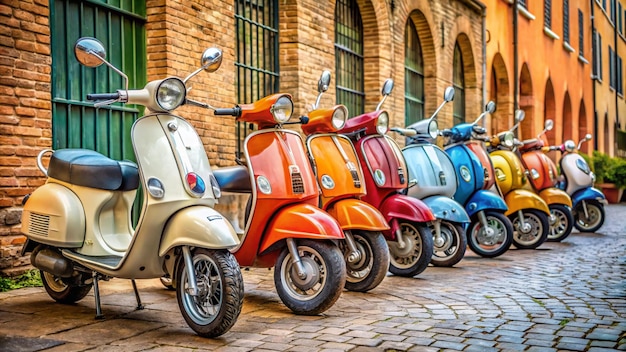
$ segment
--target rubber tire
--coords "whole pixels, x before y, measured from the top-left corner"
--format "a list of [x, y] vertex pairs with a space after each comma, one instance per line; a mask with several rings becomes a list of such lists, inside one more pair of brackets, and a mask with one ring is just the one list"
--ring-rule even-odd
[[488, 222], [497, 221], [503, 228], [505, 232], [505, 236], [504, 240], [499, 247], [494, 250], [486, 250], [477, 243], [474, 239], [474, 233], [481, 225], [477, 215], [473, 215], [467, 234], [467, 241], [468, 245], [473, 252], [484, 258], [494, 258], [503, 254], [508, 251], [512, 243], [514, 231], [511, 221], [502, 213], [490, 211], [485, 211], [485, 216]]
[[[337, 245], [329, 241], [302, 239], [297, 239], [296, 244], [302, 259], [310, 264], [311, 255], [315, 255], [318, 260], [315, 264], [323, 267], [318, 272], [326, 273], [321, 283], [321, 288], [309, 297], [306, 293], [294, 292], [290, 285], [292, 272], [291, 268], [293, 263], [291, 256], [287, 247], [284, 248], [277, 259], [274, 272], [274, 281], [277, 293], [284, 304], [295, 313], [301, 315], [316, 315], [329, 309], [340, 297], [346, 282], [346, 266], [341, 252]], [[292, 295], [300, 295], [307, 299], [299, 299]], [[309, 255], [302, 255], [306, 251]]]
[[[379, 232], [353, 231], [352, 234], [355, 242], [361, 253], [362, 259], [357, 263], [352, 264], [346, 260], [346, 281], [345, 288], [350, 291], [361, 292], [366, 292], [378, 286], [386, 276], [389, 266], [389, 248], [383, 235]], [[363, 267], [367, 267], [367, 274], [361, 278], [351, 274]], [[344, 241], [341, 241], [339, 246], [344, 254], [345, 259], [348, 248]]]
[[[412, 232], [418, 237], [418, 241], [411, 240], [412, 249], [416, 248], [417, 242], [421, 245], [417, 259], [412, 262], [407, 266], [400, 267], [396, 258], [406, 258], [406, 255], [400, 255], [398, 248], [397, 241], [388, 241], [388, 245], [390, 250], [390, 262], [389, 271], [395, 275], [405, 277], [413, 277], [423, 272], [428, 267], [433, 255], [433, 236], [431, 231], [426, 224], [417, 223], [400, 220], [399, 226], [404, 235], [405, 229], [406, 229]], [[407, 236], [405, 235], [405, 241], [407, 240]]]
[[[466, 233], [465, 232], [460, 224], [447, 221], [442, 221], [440, 226], [443, 232], [444, 226], [447, 230], [452, 231], [453, 241], [452, 239], [453, 245], [457, 247], [452, 254], [445, 257], [441, 257], [437, 256], [437, 247], [434, 245], [433, 255], [430, 262], [433, 266], [442, 267], [452, 267], [463, 259], [466, 251], [467, 245]], [[433, 232], [433, 244], [434, 242], [434, 232], [431, 227], [431, 232]]]
[[571, 234], [573, 227], [574, 220], [573, 218], [571, 209], [567, 206], [562, 204], [549, 204], [551, 215], [555, 215], [552, 213], [561, 214], [557, 216], [560, 218], [564, 218], [566, 223], [564, 231], [559, 235], [553, 235], [553, 227], [551, 224], [547, 240], [549, 242], [560, 242], [567, 238]]
[[582, 207], [582, 202], [580, 202], [574, 210], [575, 215], [574, 216], [574, 226], [581, 232], [587, 232], [591, 233], [595, 232], [602, 227], [605, 220], [605, 215], [604, 206], [599, 202], [595, 200], [588, 200], [587, 203], [588, 211], [590, 207], [596, 208], [598, 212], [600, 217], [598, 222], [595, 226], [591, 227], [584, 227], [580, 225], [579, 220], [578, 214], [584, 214], [584, 211]]
[[[547, 239], [550, 228], [548, 215], [541, 211], [534, 209], [522, 209], [525, 218], [534, 217], [539, 223], [541, 227], [540, 233], [534, 235], [534, 240], [529, 242], [522, 242], [517, 239], [517, 235], [514, 233], [513, 240], [513, 244], [519, 249], [535, 249], [542, 245]], [[518, 217], [518, 212], [515, 212], [509, 216], [509, 217], [515, 229], [515, 223]]]
[[[186, 292], [187, 272], [182, 255], [176, 268], [175, 281], [177, 301], [182, 314], [189, 327], [202, 337], [217, 337], [227, 332], [235, 323], [242, 309], [244, 294], [244, 282], [239, 266], [234, 256], [226, 250], [213, 250], [202, 248], [196, 248], [192, 253], [192, 261], [195, 267], [199, 261], [209, 262], [214, 266], [210, 276], [219, 275], [219, 282], [220, 286], [216, 291], [221, 298], [221, 302], [217, 309], [217, 313], [208, 317], [201, 312], [197, 311], [194, 297]], [[199, 288], [202, 288], [202, 281], [197, 278], [209, 276], [205, 271], [199, 272], [194, 268]], [[200, 298], [205, 301], [208, 294]], [[214, 286], [217, 280], [210, 285]]]
[[57, 302], [64, 304], [72, 304], [81, 300], [89, 293], [92, 287], [92, 284], [83, 285], [83, 286], [70, 285], [63, 281], [63, 278], [57, 277], [50, 273], [40, 270], [40, 276], [44, 287], [49, 296]]

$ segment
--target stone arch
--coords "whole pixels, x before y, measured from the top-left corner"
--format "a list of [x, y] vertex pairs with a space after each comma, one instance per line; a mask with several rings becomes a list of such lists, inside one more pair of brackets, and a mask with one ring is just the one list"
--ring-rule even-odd
[[520, 73], [519, 86], [519, 108], [525, 112], [525, 118], [518, 128], [518, 134], [519, 138], [532, 138], [533, 134], [534, 108], [534, 100], [532, 80], [528, 66], [525, 62], [522, 66]]
[[[465, 94], [464, 109], [464, 114], [466, 121], [471, 120], [478, 116], [471, 116], [470, 114], [475, 113], [476, 108], [472, 108], [477, 102], [469, 100], [475, 97], [473, 94], [478, 85], [475, 60], [473, 52], [473, 48], [469, 37], [464, 33], [460, 33], [457, 37], [455, 44], [452, 48], [453, 54], [457, 43], [460, 50], [463, 64], [463, 77]], [[454, 55], [449, 56], [454, 58]], [[451, 66], [454, 66], [451, 61]], [[456, 98], [454, 103], [457, 103]]]
[[[559, 127], [558, 121], [556, 119], [556, 103], [554, 89], [550, 78], [548, 78], [545, 89], [544, 104], [544, 121], [550, 119], [555, 123], [555, 129], [546, 134], [548, 145], [555, 145], [555, 137], [558, 131], [556, 131]], [[527, 139], [532, 137], [526, 134], [523, 138]]]
[[490, 100], [493, 100], [496, 104], [496, 111], [490, 117], [491, 134], [495, 134], [510, 128], [511, 125], [508, 117], [512, 116], [513, 104], [512, 97], [510, 93], [510, 87], [508, 73], [505, 63], [500, 53], [496, 53], [493, 60], [490, 78]]

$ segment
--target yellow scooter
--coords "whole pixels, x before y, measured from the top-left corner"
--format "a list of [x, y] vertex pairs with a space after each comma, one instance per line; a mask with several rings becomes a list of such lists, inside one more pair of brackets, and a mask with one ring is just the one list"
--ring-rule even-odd
[[523, 110], [516, 110], [516, 124], [508, 131], [502, 132], [492, 138], [488, 143], [490, 154], [495, 170], [497, 184], [508, 207], [508, 211], [504, 214], [509, 217], [514, 227], [513, 243], [519, 249], [535, 249], [547, 240], [550, 228], [550, 209], [544, 200], [531, 190], [524, 167], [520, 159], [513, 149], [522, 144], [515, 139], [513, 133], [525, 116]]

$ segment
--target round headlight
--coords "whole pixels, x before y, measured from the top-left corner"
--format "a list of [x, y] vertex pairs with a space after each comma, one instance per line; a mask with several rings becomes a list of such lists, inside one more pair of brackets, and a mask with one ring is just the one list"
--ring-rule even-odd
[[438, 124], [436, 120], [434, 119], [429, 123], [428, 128], [428, 133], [432, 139], [436, 138], [438, 134]]
[[333, 128], [334, 128], [338, 130], [344, 127], [348, 114], [348, 112], [346, 107], [342, 105], [336, 108], [333, 113], [331, 121]]
[[575, 142], [571, 140], [566, 140], [564, 144], [565, 150], [568, 152], [574, 152], [576, 148], [576, 146]]
[[290, 118], [292, 114], [294, 106], [292, 100], [287, 96], [281, 96], [272, 107], [270, 111], [273, 115], [276, 122], [280, 124], [287, 122]]
[[184, 103], [186, 95], [186, 91], [185, 84], [178, 78], [172, 77], [163, 80], [158, 86], [156, 90], [156, 99], [157, 103], [162, 109], [166, 111], [170, 111], [175, 109]]
[[501, 142], [504, 146], [508, 148], [512, 148], [514, 144], [514, 135], [511, 131], [507, 131], [502, 137]]
[[389, 117], [387, 112], [382, 112], [378, 117], [377, 121], [376, 122], [376, 129], [377, 133], [382, 134], [380, 135], [384, 134], [388, 131], [389, 121]]

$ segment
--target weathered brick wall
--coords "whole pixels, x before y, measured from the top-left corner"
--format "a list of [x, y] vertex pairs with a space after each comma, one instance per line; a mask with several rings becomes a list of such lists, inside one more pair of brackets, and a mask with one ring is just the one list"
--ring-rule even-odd
[[36, 168], [36, 155], [44, 148], [51, 146], [51, 99], [50, 74], [51, 70], [50, 43], [48, 19], [48, 0], [33, 0], [19, 1], [3, 1], [0, 5], [0, 272], [10, 275], [23, 271], [22, 267], [28, 262], [27, 258], [19, 258], [19, 251], [25, 239], [19, 232], [22, 198], [34, 188], [44, 182], [41, 172]]

